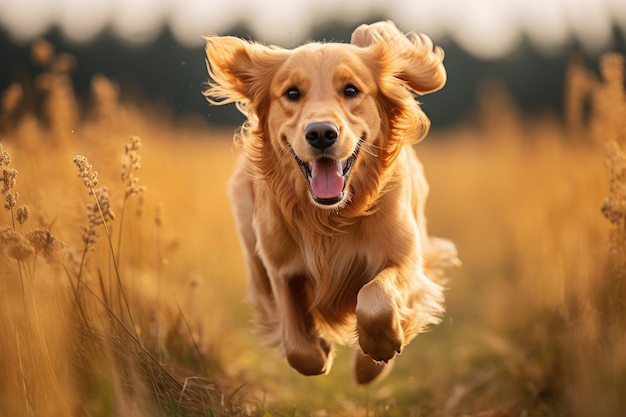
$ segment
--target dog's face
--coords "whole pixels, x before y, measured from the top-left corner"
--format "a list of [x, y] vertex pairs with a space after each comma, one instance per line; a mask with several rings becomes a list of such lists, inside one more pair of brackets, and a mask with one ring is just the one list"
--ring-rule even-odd
[[267, 119], [270, 139], [275, 149], [288, 149], [305, 177], [313, 201], [320, 206], [331, 207], [342, 204], [348, 195], [345, 190], [362, 147], [370, 147], [380, 131], [381, 117], [376, 100], [378, 93], [373, 72], [359, 54], [359, 48], [349, 45], [309, 44], [293, 51], [276, 71], [270, 86], [270, 104]]
[[419, 108], [411, 92], [423, 94], [441, 88], [445, 82], [445, 71], [442, 64], [443, 52], [433, 47], [428, 38], [414, 36], [407, 38], [389, 22], [359, 27], [354, 33], [351, 44], [311, 43], [292, 50], [264, 46], [230, 37], [207, 37], [207, 55], [213, 80], [206, 94], [216, 105], [236, 101], [249, 118], [258, 137], [270, 142], [272, 150], [280, 162], [286, 156], [292, 159], [289, 166], [302, 173], [313, 202], [322, 208], [336, 208], [346, 204], [351, 195], [353, 177], [366, 176], [364, 158], [374, 158], [394, 144], [389, 142], [395, 137], [412, 143], [422, 138], [428, 130], [429, 121]]

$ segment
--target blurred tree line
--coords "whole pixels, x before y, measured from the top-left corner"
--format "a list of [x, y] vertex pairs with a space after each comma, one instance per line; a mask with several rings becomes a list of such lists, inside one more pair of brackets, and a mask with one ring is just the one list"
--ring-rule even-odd
[[[53, 44], [59, 52], [66, 52], [77, 58], [73, 76], [74, 87], [79, 97], [89, 94], [90, 79], [96, 74], [103, 74], [121, 85], [122, 99], [162, 104], [177, 114], [195, 113], [203, 115], [212, 124], [240, 124], [244, 118], [232, 106], [220, 107], [208, 106], [202, 94], [207, 77], [203, 47], [190, 48], [179, 45], [166, 27], [154, 41], [144, 45], [130, 45], [108, 33], [87, 44], [69, 44], [57, 30], [52, 30], [44, 37]], [[561, 116], [565, 72], [568, 62], [575, 57], [593, 68], [597, 66], [597, 57], [586, 57], [574, 41], [556, 55], [546, 55], [537, 51], [526, 41], [513, 53], [503, 59], [487, 61], [474, 58], [450, 40], [434, 40], [445, 49], [448, 84], [442, 91], [419, 98], [424, 109], [431, 119], [434, 128], [447, 126], [471, 117], [478, 93], [488, 91], [494, 84], [505, 88], [525, 112], [551, 112]], [[0, 29], [0, 91], [4, 91], [12, 82], [19, 82], [27, 93], [32, 90], [32, 81], [40, 70], [30, 59], [30, 44], [16, 44], [6, 32]], [[355, 25], [340, 24], [335, 22], [320, 26], [310, 35], [310, 39], [317, 40], [348, 42]], [[626, 51], [626, 41], [623, 33], [614, 29], [614, 51]], [[257, 39], [245, 26], [237, 26], [228, 33], [250, 39]]]

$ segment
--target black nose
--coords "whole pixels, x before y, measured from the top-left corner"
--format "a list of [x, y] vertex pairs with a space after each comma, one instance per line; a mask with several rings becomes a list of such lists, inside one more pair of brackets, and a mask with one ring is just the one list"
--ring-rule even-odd
[[320, 150], [323, 150], [333, 145], [336, 141], [339, 135], [339, 127], [334, 123], [326, 121], [322, 122], [315, 122], [311, 123], [306, 127], [305, 136], [308, 143], [312, 146]]

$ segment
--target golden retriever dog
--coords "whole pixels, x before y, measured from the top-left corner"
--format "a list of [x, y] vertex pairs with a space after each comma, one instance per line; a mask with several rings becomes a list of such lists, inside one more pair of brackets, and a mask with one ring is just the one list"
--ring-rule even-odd
[[357, 382], [364, 385], [383, 375], [387, 364], [419, 333], [440, 321], [444, 311], [442, 281], [444, 269], [457, 263], [455, 246], [448, 241], [427, 236], [424, 209], [429, 187], [412, 146], [425, 136], [431, 124], [414, 97], [441, 89], [445, 83], [444, 54], [426, 35], [402, 34], [391, 21], [359, 26], [352, 35], [351, 43], [309, 43], [294, 49], [267, 46], [233, 37], [207, 36], [206, 50], [210, 80], [205, 95], [212, 104], [235, 103], [248, 118], [236, 137], [242, 154], [229, 190], [248, 269], [248, 300], [255, 309], [257, 326], [269, 345], [278, 349], [294, 369], [307, 376], [328, 373], [333, 359], [333, 342], [354, 346], [352, 369]]

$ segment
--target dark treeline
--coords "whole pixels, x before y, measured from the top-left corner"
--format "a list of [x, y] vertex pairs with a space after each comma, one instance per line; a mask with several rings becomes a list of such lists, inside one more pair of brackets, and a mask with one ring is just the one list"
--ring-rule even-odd
[[[91, 77], [100, 72], [120, 84], [123, 99], [147, 100], [164, 104], [177, 114], [196, 113], [204, 115], [213, 124], [234, 124], [243, 121], [233, 106], [214, 107], [207, 104], [202, 94], [207, 77], [203, 47], [188, 48], [179, 45], [168, 30], [164, 29], [154, 42], [139, 46], [128, 44], [107, 33], [87, 44], [71, 44], [56, 30], [52, 30], [44, 37], [54, 44], [58, 52], [66, 52], [75, 56], [77, 64], [73, 77], [75, 90], [80, 98], [88, 94]], [[470, 115], [478, 93], [488, 81], [498, 80], [510, 93], [522, 110], [533, 112], [549, 109], [560, 115], [563, 92], [563, 77], [568, 62], [576, 55], [593, 67], [597, 57], [584, 57], [574, 41], [559, 54], [547, 56], [535, 51], [527, 41], [506, 58], [490, 61], [476, 59], [449, 41], [440, 42], [446, 52], [446, 65], [448, 72], [448, 84], [441, 92], [419, 98], [435, 127], [450, 125]], [[27, 92], [31, 88], [28, 84], [40, 70], [32, 64], [29, 57], [30, 45], [14, 43], [7, 33], [0, 28], [0, 89], [4, 90], [10, 83], [16, 81], [25, 85]], [[348, 42], [354, 25], [329, 24], [316, 29], [309, 39]], [[614, 33], [614, 50], [626, 51], [624, 35], [616, 29]], [[256, 38], [247, 28], [240, 26], [232, 29], [229, 33], [251, 39]]]

